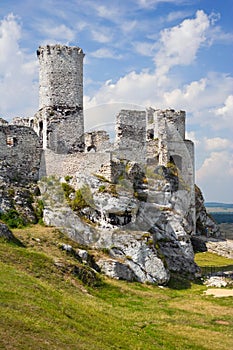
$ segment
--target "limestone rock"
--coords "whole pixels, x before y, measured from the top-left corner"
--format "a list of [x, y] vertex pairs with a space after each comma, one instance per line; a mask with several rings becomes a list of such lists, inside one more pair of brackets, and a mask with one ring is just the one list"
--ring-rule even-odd
[[218, 287], [216, 288], [226, 287], [227, 285], [227, 281], [222, 277], [213, 276], [209, 278], [205, 281], [205, 285], [207, 285], [209, 287]]
[[117, 230], [112, 232], [104, 231], [95, 246], [108, 248], [110, 253], [111, 259], [101, 260], [100, 266], [104, 269], [105, 273], [112, 277], [119, 271], [122, 279], [122, 275], [127, 275], [130, 280], [136, 280], [143, 283], [147, 282], [151, 283], [164, 284], [168, 282], [169, 278], [169, 271], [165, 268], [164, 264], [153, 245], [153, 236], [147, 232], [135, 231], [123, 231]]
[[0, 237], [7, 238], [5, 239], [10, 240], [14, 238], [13, 234], [12, 233], [9, 229], [8, 226], [0, 221]]
[[101, 259], [98, 261], [98, 265], [100, 268], [102, 273], [106, 274], [107, 276], [112, 278], [125, 280], [128, 281], [136, 281], [137, 279], [134, 273], [127, 264], [118, 261], [113, 259]]
[[206, 243], [206, 244], [208, 251], [212, 252], [225, 257], [233, 259], [233, 242], [232, 240], [222, 239], [215, 239], [211, 238], [213, 239], [208, 239], [208, 240]]
[[221, 235], [218, 224], [216, 223], [212, 217], [208, 214], [204, 205], [204, 199], [201, 190], [196, 186], [195, 185], [195, 190], [196, 210], [196, 226], [197, 234], [199, 235], [203, 235], [209, 237], [220, 237]]

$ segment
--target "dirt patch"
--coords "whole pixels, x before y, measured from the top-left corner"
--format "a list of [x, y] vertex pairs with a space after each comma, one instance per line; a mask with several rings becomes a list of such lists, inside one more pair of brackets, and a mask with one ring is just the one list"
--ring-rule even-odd
[[207, 295], [213, 295], [215, 297], [226, 297], [233, 296], [233, 289], [224, 289], [210, 288], [212, 289], [207, 289], [204, 293]]
[[214, 321], [218, 324], [224, 325], [228, 325], [231, 324], [227, 321], [219, 320]]

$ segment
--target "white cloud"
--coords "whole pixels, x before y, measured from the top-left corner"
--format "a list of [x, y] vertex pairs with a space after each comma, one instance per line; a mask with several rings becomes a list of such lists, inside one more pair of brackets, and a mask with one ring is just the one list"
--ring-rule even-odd
[[17, 17], [12, 14], [7, 15], [0, 23], [0, 53], [1, 51], [0, 60], [0, 68], [2, 72], [5, 68], [8, 72], [13, 65], [14, 67], [15, 57], [17, 55], [17, 59], [21, 59], [22, 54], [19, 49], [18, 41], [21, 36], [21, 28], [18, 22]]
[[140, 6], [144, 8], [149, 8], [154, 7], [160, 3], [170, 3], [179, 4], [185, 1], [186, 0], [139, 0], [137, 1]]
[[[192, 122], [204, 126], [208, 125], [209, 128], [217, 130], [226, 129], [232, 129], [233, 125], [232, 120], [232, 98], [228, 95], [231, 93], [233, 84], [233, 77], [223, 74], [218, 74], [208, 74], [208, 76], [197, 81], [194, 81], [180, 88], [178, 88], [168, 91], [164, 91], [163, 95], [164, 103], [175, 108], [184, 109], [193, 114]], [[225, 106], [213, 109], [213, 106], [222, 106], [225, 100]]]
[[143, 56], [153, 57], [154, 55], [155, 44], [154, 44], [150, 42], [135, 42], [134, 41], [133, 46], [136, 52]]
[[47, 36], [46, 43], [47, 44], [55, 41], [58, 42], [63, 42], [67, 43], [71, 42], [75, 40], [76, 34], [75, 30], [72, 29], [63, 24], [56, 26], [53, 25], [55, 24], [45, 22], [40, 24], [40, 31], [45, 35]]
[[233, 114], [233, 95], [229, 95], [231, 96], [228, 96], [225, 102], [223, 107], [216, 109], [215, 114], [221, 116], [225, 119], [231, 118], [232, 120]]
[[205, 148], [207, 151], [211, 151], [218, 150], [218, 151], [233, 148], [233, 143], [229, 139], [217, 137], [215, 138], [204, 138], [204, 142]]
[[0, 23], [0, 90], [1, 101], [0, 108], [1, 117], [8, 120], [15, 116], [17, 110], [17, 115], [25, 116], [26, 115], [35, 113], [35, 108], [38, 104], [38, 84], [34, 81], [38, 78], [37, 63], [35, 56], [26, 55], [21, 49], [19, 45], [19, 41], [22, 35], [21, 30], [21, 26], [17, 17], [9, 13]]
[[121, 55], [117, 54], [112, 50], [107, 48], [101, 48], [91, 53], [91, 56], [97, 58], [106, 58], [117, 59], [121, 59], [122, 57]]
[[188, 16], [189, 14], [190, 16], [190, 12], [186, 11], [175, 11], [171, 12], [166, 16], [165, 21], [167, 22], [171, 22], [179, 19], [183, 19], [183, 18]]
[[[139, 23], [135, 20], [131, 21], [133, 20], [129, 21], [131, 20], [126, 20], [128, 21], [121, 21], [120, 26], [122, 30], [124, 33], [128, 33], [134, 30], [138, 24]], [[141, 26], [141, 23], [140, 24]]]
[[107, 31], [106, 27], [104, 31], [104, 28], [101, 32], [101, 30], [93, 30], [91, 31], [92, 37], [94, 40], [100, 43], [107, 43], [111, 41], [112, 40], [112, 36], [110, 32], [109, 33], [109, 28]]
[[168, 29], [164, 29], [160, 34], [160, 41], [161, 47], [155, 57], [155, 62], [157, 70], [161, 74], [166, 74], [173, 66], [180, 65], [188, 65], [192, 63], [195, 59], [198, 51], [201, 46], [205, 43], [206, 39], [206, 32], [210, 25], [210, 21], [207, 15], [201, 10], [196, 12], [196, 17], [193, 19], [186, 19], [179, 25]]
[[199, 139], [197, 137], [195, 132], [193, 131], [189, 131], [191, 132], [186, 131], [185, 136], [185, 137], [187, 140], [191, 140], [194, 143], [195, 147], [199, 147], [201, 143]]
[[102, 18], [105, 18], [114, 22], [114, 21], [119, 15], [119, 7], [108, 6], [102, 5], [97, 5], [95, 4], [93, 5], [96, 11], [98, 16]]
[[230, 197], [232, 202], [233, 194], [232, 179], [233, 171], [233, 157], [231, 152], [227, 151], [223, 151], [221, 152], [212, 152], [209, 157], [206, 158], [201, 167], [196, 173], [196, 177], [197, 183], [204, 191], [205, 196], [208, 201], [218, 201], [229, 202]]

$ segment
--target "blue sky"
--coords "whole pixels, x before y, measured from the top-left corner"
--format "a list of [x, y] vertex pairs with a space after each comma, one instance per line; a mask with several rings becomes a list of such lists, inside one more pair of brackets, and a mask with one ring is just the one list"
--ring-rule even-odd
[[[15, 116], [32, 116], [38, 108], [38, 64], [35, 52], [39, 45], [50, 43], [58, 43], [79, 46], [85, 51], [84, 80], [84, 102], [87, 113], [87, 128], [92, 124], [111, 124], [114, 119], [113, 112], [124, 103], [146, 107], [185, 109], [187, 114], [187, 137], [193, 140], [196, 146], [196, 182], [201, 188], [207, 201], [233, 202], [233, 160], [232, 156], [233, 146], [233, 24], [232, 20], [233, 6], [232, 0], [117, 0], [113, 1], [47, 0], [0, 0], [0, 116], [8, 120]], [[106, 103], [105, 109], [97, 107]]]

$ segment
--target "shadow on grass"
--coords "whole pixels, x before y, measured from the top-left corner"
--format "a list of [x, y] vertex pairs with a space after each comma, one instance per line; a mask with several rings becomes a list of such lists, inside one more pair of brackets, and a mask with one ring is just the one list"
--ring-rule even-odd
[[180, 275], [176, 275], [172, 274], [170, 279], [168, 283], [168, 287], [172, 289], [179, 290], [187, 289], [191, 288], [191, 281], [187, 278], [184, 277]]
[[9, 240], [10, 243], [19, 247], [24, 247], [25, 249], [26, 245], [23, 243], [17, 238], [13, 235]]
[[0, 242], [3, 242], [9, 244], [13, 246], [21, 247], [25, 248], [27, 246], [23, 243], [17, 238], [12, 234], [12, 236], [8, 237], [0, 237]]

